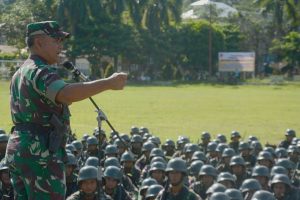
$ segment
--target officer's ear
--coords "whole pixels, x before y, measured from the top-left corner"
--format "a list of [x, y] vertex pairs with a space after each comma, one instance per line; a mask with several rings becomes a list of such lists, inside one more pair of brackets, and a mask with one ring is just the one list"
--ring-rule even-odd
[[34, 40], [34, 46], [36, 50], [40, 50], [44, 45], [45, 41], [45, 36], [41, 35], [39, 35], [35, 37]]

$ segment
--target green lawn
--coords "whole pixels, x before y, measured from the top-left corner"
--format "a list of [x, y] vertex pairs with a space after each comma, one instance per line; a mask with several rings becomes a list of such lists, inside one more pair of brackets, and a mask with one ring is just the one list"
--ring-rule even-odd
[[[250, 135], [256, 135], [264, 142], [276, 143], [284, 137], [283, 135], [286, 128], [294, 128], [300, 135], [300, 84], [284, 86], [223, 86], [199, 85], [161, 86], [128, 86], [122, 91], [110, 91], [93, 97], [106, 114], [116, 130], [122, 133], [128, 133], [132, 125], [143, 126], [148, 127], [152, 132], [163, 140], [167, 138], [175, 139], [180, 135], [185, 135], [190, 137], [193, 141], [197, 141], [202, 131], [209, 131], [214, 136], [219, 133], [223, 133], [229, 136], [232, 130], [236, 130], [240, 131], [241, 135], [246, 138]], [[95, 109], [88, 99], [87, 100], [71, 105], [72, 119], [72, 129], [76, 132], [79, 137], [85, 132], [91, 133], [93, 128], [97, 126]], [[11, 124], [9, 109], [9, 82], [0, 82], [0, 126], [8, 131]], [[107, 124], [104, 125], [105, 130], [109, 131]]]

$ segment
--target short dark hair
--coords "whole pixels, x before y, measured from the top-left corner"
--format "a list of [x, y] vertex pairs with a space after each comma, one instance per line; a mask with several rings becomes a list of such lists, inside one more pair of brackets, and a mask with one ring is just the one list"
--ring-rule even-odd
[[25, 41], [28, 48], [31, 48], [34, 44], [34, 37], [26, 37]]

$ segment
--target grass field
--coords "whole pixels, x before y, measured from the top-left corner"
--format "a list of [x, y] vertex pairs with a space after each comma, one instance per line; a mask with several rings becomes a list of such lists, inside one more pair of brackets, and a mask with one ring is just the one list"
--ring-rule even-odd
[[[300, 84], [293, 85], [277, 86], [234, 86], [190, 85], [168, 86], [128, 86], [122, 92], [111, 91], [95, 96], [94, 99], [104, 111], [115, 128], [117, 130], [122, 133], [128, 133], [132, 125], [143, 126], [148, 127], [153, 134], [159, 136], [163, 141], [167, 138], [176, 139], [180, 135], [186, 135], [196, 142], [202, 131], [208, 131], [214, 136], [219, 133], [223, 133], [229, 137], [231, 130], [238, 130], [244, 138], [253, 135], [257, 136], [264, 142], [278, 143], [284, 136], [284, 131], [288, 128], [294, 128], [300, 135]], [[95, 109], [88, 99], [87, 100], [71, 105], [72, 119], [72, 128], [76, 133], [79, 138], [85, 132], [91, 133], [93, 129], [97, 126]], [[7, 131], [10, 129], [11, 123], [9, 108], [9, 83], [1, 81], [0, 86], [0, 126]], [[103, 126], [105, 130], [110, 131], [105, 123]]]

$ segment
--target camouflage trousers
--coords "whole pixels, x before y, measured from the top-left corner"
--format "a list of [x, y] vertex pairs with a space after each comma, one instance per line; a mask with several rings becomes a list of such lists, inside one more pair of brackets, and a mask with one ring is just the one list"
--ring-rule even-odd
[[9, 166], [11, 173], [11, 177], [15, 195], [15, 199], [20, 200], [53, 200], [64, 200], [66, 187], [65, 184], [65, 167], [63, 161], [62, 161], [65, 155], [65, 151], [61, 148], [57, 152], [50, 154], [46, 146], [45, 139], [39, 135], [32, 134], [28, 131], [14, 131], [9, 140], [7, 147], [5, 161]]

